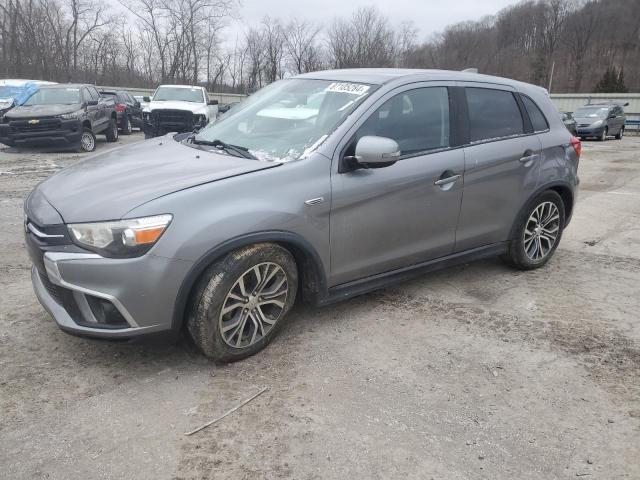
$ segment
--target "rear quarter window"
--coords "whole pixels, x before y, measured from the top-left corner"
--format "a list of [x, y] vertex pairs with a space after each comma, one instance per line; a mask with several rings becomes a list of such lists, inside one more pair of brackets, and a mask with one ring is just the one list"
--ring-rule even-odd
[[549, 129], [549, 126], [545, 116], [535, 102], [529, 97], [525, 95], [521, 95], [523, 103], [531, 121], [535, 133], [536, 132], [540, 132]]
[[475, 142], [517, 135], [524, 133], [523, 121], [521, 113], [513, 93], [509, 91], [485, 88], [467, 87], [465, 91], [469, 118], [470, 141]]

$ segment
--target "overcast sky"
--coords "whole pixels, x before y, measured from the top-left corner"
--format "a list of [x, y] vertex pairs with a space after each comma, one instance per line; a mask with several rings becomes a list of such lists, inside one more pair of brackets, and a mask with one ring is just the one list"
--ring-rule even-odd
[[508, 5], [515, 4], [519, 0], [371, 0], [367, 1], [331, 0], [314, 1], [304, 0], [242, 0], [243, 4], [240, 10], [241, 21], [231, 23], [226, 31], [228, 41], [238, 33], [242, 33], [246, 25], [260, 22], [265, 15], [285, 19], [295, 16], [327, 25], [337, 16], [349, 16], [357, 7], [374, 5], [396, 25], [404, 21], [412, 21], [419, 30], [419, 39], [427, 38], [433, 33], [441, 31], [448, 25], [468, 20], [477, 20], [486, 15], [492, 15]]

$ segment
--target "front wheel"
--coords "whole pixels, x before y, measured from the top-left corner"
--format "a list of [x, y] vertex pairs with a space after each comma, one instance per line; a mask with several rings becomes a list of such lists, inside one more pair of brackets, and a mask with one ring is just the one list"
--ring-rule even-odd
[[96, 146], [96, 138], [91, 129], [89, 128], [84, 128], [81, 136], [80, 143], [80, 150], [83, 152], [91, 152], [95, 150]]
[[194, 291], [191, 307], [187, 320], [187, 329], [196, 346], [207, 356], [219, 362], [229, 362], [239, 360], [255, 354], [266, 346], [281, 328], [284, 318], [293, 305], [297, 293], [298, 275], [295, 261], [290, 252], [277, 244], [264, 243], [245, 247], [229, 254], [208, 268]]
[[565, 225], [565, 210], [563, 201], [559, 194], [554, 191], [549, 190], [534, 198], [522, 212], [517, 220], [507, 254], [502, 257], [507, 263], [517, 269], [526, 270], [538, 268], [547, 263], [557, 248]]
[[606, 139], [608, 135], [608, 129], [609, 128], [605, 127], [602, 132], [600, 138], [599, 136], [599, 141], [603, 142], [607, 140]]
[[116, 120], [112, 117], [110, 120], [109, 126], [107, 128], [105, 132], [106, 140], [109, 142], [116, 142], [118, 139], [118, 129]]
[[624, 127], [621, 127], [619, 133], [614, 137], [618, 140], [622, 139], [624, 135]]

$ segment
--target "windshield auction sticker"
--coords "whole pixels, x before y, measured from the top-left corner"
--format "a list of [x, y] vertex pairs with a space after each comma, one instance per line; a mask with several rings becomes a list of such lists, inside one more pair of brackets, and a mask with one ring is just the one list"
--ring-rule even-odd
[[334, 82], [329, 85], [325, 90], [326, 92], [341, 93], [348, 93], [356, 95], [363, 95], [369, 90], [370, 86], [368, 85], [359, 84], [344, 82]]

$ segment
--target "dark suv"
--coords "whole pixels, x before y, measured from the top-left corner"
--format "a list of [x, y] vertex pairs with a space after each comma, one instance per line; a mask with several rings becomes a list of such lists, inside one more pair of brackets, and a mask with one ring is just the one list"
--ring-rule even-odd
[[132, 134], [132, 128], [143, 128], [142, 109], [140, 103], [127, 92], [123, 90], [118, 90], [116, 91], [100, 91], [100, 95], [108, 97], [112, 97], [116, 103], [117, 124], [122, 134], [127, 135]]
[[628, 105], [628, 102], [623, 105], [614, 103], [608, 103], [586, 105], [577, 109], [573, 114], [573, 116], [577, 123], [577, 135], [582, 139], [591, 137], [596, 138], [601, 141], [605, 141], [608, 136], [614, 135], [616, 139], [621, 139], [624, 134], [624, 127], [626, 118], [623, 107]]
[[118, 138], [118, 131], [114, 98], [102, 97], [94, 86], [78, 84], [60, 84], [42, 87], [21, 105], [9, 111], [0, 121], [0, 142], [13, 147], [37, 146], [42, 147], [62, 147], [79, 148], [84, 152], [94, 151], [96, 144], [95, 134], [104, 133], [108, 142], [115, 142]]

